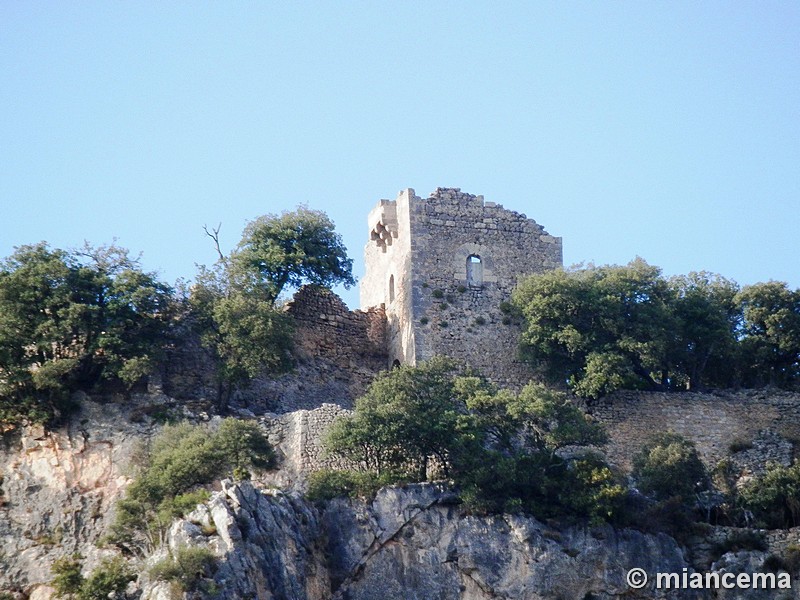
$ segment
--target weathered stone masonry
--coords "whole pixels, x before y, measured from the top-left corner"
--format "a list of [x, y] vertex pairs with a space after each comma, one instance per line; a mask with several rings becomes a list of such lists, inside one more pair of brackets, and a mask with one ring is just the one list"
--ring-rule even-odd
[[713, 466], [724, 458], [730, 458], [740, 472], [761, 473], [768, 461], [789, 465], [793, 457], [794, 441], [800, 440], [800, 394], [787, 392], [754, 390], [735, 392], [719, 392], [712, 394], [690, 393], [617, 392], [590, 406], [588, 411], [606, 428], [610, 439], [605, 451], [611, 461], [623, 468], [630, 468], [632, 457], [658, 433], [672, 431], [694, 441], [706, 465]]
[[382, 307], [373, 307], [365, 311], [350, 311], [341, 299], [329, 289], [309, 285], [301, 288], [287, 305], [287, 311], [293, 318], [295, 325], [295, 350], [307, 356], [317, 356], [324, 357], [336, 366], [369, 376], [384, 368], [387, 360], [386, 343], [386, 323], [385, 312]]
[[388, 324], [389, 361], [412, 364], [442, 354], [463, 360], [497, 382], [515, 386], [531, 377], [526, 367], [516, 359], [518, 330], [500, 307], [508, 300], [520, 277], [562, 266], [562, 240], [548, 234], [541, 225], [521, 214], [455, 188], [439, 188], [426, 200], [416, 197], [413, 189], [403, 190], [395, 201], [381, 200], [369, 215], [370, 239], [365, 249], [366, 273], [361, 285], [361, 307], [385, 306]]

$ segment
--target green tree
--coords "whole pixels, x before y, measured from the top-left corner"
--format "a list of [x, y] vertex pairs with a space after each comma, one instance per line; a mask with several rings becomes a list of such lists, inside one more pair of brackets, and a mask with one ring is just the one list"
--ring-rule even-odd
[[751, 481], [740, 490], [739, 497], [743, 508], [752, 512], [757, 522], [761, 525], [770, 528], [788, 528], [800, 525], [800, 462], [796, 461], [790, 466], [785, 467], [775, 463], [769, 465], [764, 475]]
[[206, 233], [215, 241], [220, 259], [212, 269], [201, 269], [191, 295], [190, 304], [205, 347], [211, 350], [218, 366], [218, 404], [221, 411], [225, 409], [233, 389], [264, 373], [275, 375], [288, 371], [291, 367], [292, 326], [289, 318], [276, 304], [281, 293], [288, 288], [306, 283], [329, 286], [341, 283], [348, 287], [355, 283], [351, 273], [352, 265], [340, 236], [334, 231], [334, 225], [324, 213], [301, 207], [295, 211], [263, 216], [248, 224], [236, 249], [226, 257], [219, 248], [218, 229]]
[[0, 420], [15, 421], [25, 418], [44, 422], [65, 407], [69, 393], [78, 389], [88, 389], [106, 382], [120, 382], [130, 385], [147, 373], [162, 351], [171, 318], [172, 289], [141, 270], [137, 260], [130, 258], [128, 251], [112, 245], [95, 248], [87, 245], [80, 251], [53, 250], [41, 243], [18, 248], [13, 255], [0, 264]]
[[292, 366], [291, 354], [293, 328], [290, 318], [275, 305], [260, 298], [249, 290], [237, 287], [230, 277], [226, 267], [227, 261], [219, 262], [213, 269], [202, 269], [192, 290], [189, 300], [192, 321], [204, 347], [211, 353], [216, 366], [217, 392], [217, 408], [223, 413], [235, 388], [247, 384], [253, 378], [261, 374], [276, 375], [289, 371]]
[[340, 283], [348, 287], [354, 285], [355, 281], [352, 275], [352, 261], [348, 256], [340, 235], [335, 232], [334, 224], [325, 213], [300, 206], [296, 210], [278, 215], [271, 214], [260, 217], [246, 226], [240, 243], [230, 258], [230, 267], [242, 287], [260, 291], [259, 296], [269, 303], [274, 303], [286, 287], [298, 287], [305, 283], [329, 287]]
[[639, 490], [643, 493], [661, 501], [677, 496], [687, 501], [693, 500], [695, 495], [708, 489], [709, 485], [709, 477], [693, 443], [674, 433], [662, 433], [644, 445], [641, 451], [634, 457], [632, 475]]
[[715, 274], [704, 272], [693, 272], [686, 276], [677, 276], [670, 279], [668, 283], [674, 295], [673, 306], [677, 326], [673, 359], [677, 368], [676, 383], [682, 383], [681, 379], [685, 379], [687, 389], [702, 389], [708, 386], [727, 387], [735, 383], [738, 352], [738, 335], [741, 325], [741, 312], [735, 298], [740, 288], [736, 283]]
[[367, 482], [356, 474], [322, 473], [314, 479], [313, 493], [326, 499], [336, 492], [357, 494], [377, 483], [388, 483], [386, 475], [393, 475], [398, 482], [443, 476], [451, 478], [471, 508], [483, 511], [523, 510], [543, 517], [569, 513], [594, 518], [608, 518], [614, 499], [624, 490], [601, 461], [585, 457], [582, 463], [561, 457], [557, 451], [566, 446], [604, 443], [605, 434], [562, 394], [532, 383], [517, 394], [498, 389], [475, 374], [460, 374], [451, 361], [439, 358], [414, 367], [405, 366], [385, 373], [372, 384], [365, 395], [357, 400], [353, 415], [336, 420], [325, 443], [329, 451], [357, 462], [374, 476]]
[[671, 293], [658, 268], [638, 259], [623, 267], [591, 267], [569, 271], [558, 270], [532, 276], [522, 282], [513, 295], [513, 304], [526, 319], [521, 339], [521, 355], [559, 383], [567, 382], [578, 393], [585, 396], [596, 397], [620, 388], [654, 389], [667, 387], [673, 366], [669, 355], [675, 323], [671, 302]]
[[416, 367], [405, 366], [382, 373], [370, 386], [364, 396], [357, 399], [354, 415], [337, 419], [329, 433], [326, 443], [330, 450], [357, 462], [379, 475], [387, 470], [408, 473], [413, 472], [421, 481], [427, 478], [430, 459], [434, 458], [446, 474], [450, 464], [460, 412], [458, 402], [454, 398], [453, 379], [454, 363], [442, 358], [436, 358]]
[[788, 387], [796, 385], [800, 379], [800, 290], [791, 291], [785, 283], [772, 281], [744, 287], [736, 298], [741, 308], [744, 320], [742, 346], [743, 361], [746, 379], [745, 383], [749, 385], [773, 385]]

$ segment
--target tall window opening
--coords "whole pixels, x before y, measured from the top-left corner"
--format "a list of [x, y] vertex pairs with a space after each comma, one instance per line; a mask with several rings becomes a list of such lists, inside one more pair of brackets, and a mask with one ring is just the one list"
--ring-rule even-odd
[[477, 255], [468, 255], [466, 262], [466, 272], [468, 285], [473, 286], [481, 286], [483, 283], [483, 266], [481, 258]]
[[395, 293], [394, 276], [390, 274], [389, 285], [389, 301], [390, 303], [394, 302], [395, 297]]

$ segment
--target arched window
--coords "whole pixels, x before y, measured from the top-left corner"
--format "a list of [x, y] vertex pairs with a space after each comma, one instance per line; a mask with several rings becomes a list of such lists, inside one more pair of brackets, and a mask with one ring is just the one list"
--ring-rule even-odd
[[395, 296], [395, 291], [394, 276], [390, 274], [389, 285], [389, 301], [390, 303], [394, 302]]
[[392, 364], [392, 369], [395, 369], [400, 368], [401, 364], [399, 360], [397, 359], [395, 359]]
[[478, 287], [483, 284], [483, 265], [480, 256], [474, 254], [467, 256], [466, 263], [466, 273], [468, 285]]

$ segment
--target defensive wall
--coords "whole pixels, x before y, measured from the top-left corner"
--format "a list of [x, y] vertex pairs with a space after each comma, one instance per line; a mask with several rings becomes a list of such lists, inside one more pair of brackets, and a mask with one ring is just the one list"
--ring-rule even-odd
[[744, 390], [709, 393], [695, 393], [617, 392], [591, 404], [587, 410], [609, 433], [609, 443], [603, 450], [611, 462], [625, 469], [630, 469], [632, 457], [658, 433], [672, 431], [694, 442], [704, 462], [712, 467], [725, 458], [729, 458], [740, 472], [761, 473], [767, 462], [772, 461], [787, 465], [791, 463], [796, 442], [800, 440], [800, 394], [773, 390]]
[[[386, 318], [382, 307], [351, 311], [336, 294], [325, 288], [310, 285], [300, 288], [284, 307], [294, 324], [294, 369], [290, 372], [273, 378], [266, 374], [254, 378], [250, 385], [236, 391], [231, 400], [234, 407], [245, 408], [257, 414], [265, 412], [283, 413], [318, 407], [324, 403], [333, 403], [349, 408], [355, 399], [362, 394], [378, 372], [387, 369]], [[169, 350], [161, 378], [164, 394], [183, 401], [215, 402], [218, 391], [213, 358], [202, 346], [197, 336], [187, 332], [184, 343]]]

